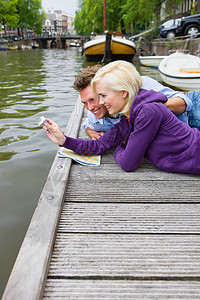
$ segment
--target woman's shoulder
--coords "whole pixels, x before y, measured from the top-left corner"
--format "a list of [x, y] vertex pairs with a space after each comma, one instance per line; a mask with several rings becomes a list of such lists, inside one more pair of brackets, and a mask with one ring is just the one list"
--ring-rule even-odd
[[163, 103], [167, 101], [167, 97], [164, 95], [158, 92], [151, 90], [140, 89], [138, 95], [135, 97], [134, 101], [134, 105], [132, 105], [136, 108], [139, 107], [144, 104], [149, 104], [155, 102], [161, 102]]

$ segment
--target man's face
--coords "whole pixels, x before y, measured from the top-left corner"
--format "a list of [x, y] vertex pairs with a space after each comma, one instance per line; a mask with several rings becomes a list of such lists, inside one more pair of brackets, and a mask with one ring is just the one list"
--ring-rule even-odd
[[86, 88], [80, 91], [81, 101], [85, 106], [86, 109], [90, 111], [99, 119], [101, 119], [108, 115], [108, 112], [104, 105], [99, 104], [99, 101], [96, 99], [94, 97], [91, 86], [89, 84]]

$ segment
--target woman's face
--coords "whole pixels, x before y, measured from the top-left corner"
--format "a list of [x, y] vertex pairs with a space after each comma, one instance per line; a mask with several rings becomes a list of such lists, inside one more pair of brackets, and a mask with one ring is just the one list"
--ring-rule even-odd
[[100, 98], [99, 101], [99, 103], [104, 105], [108, 111], [110, 115], [116, 114], [120, 112], [126, 104], [128, 92], [124, 91], [116, 92], [111, 90], [107, 88], [105, 84], [104, 85], [101, 81], [97, 83], [96, 84], [96, 91]]

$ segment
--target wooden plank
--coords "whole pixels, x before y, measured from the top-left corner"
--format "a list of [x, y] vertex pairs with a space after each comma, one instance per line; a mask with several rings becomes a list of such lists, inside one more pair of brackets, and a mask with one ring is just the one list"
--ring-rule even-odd
[[[200, 180], [200, 176], [196, 175], [170, 173], [159, 170], [144, 160], [140, 167], [135, 172], [124, 172], [116, 163], [110, 164], [105, 164], [103, 159], [100, 167], [96, 168], [87, 167], [76, 164], [72, 164], [72, 173], [70, 177], [68, 188], [66, 195], [66, 201], [99, 202], [140, 202], [144, 203], [153, 202], [174, 203], [178, 202], [185, 203], [199, 203], [200, 199], [200, 191], [199, 186]], [[94, 188], [95, 190], [95, 198], [94, 195]]]
[[49, 277], [66, 279], [71, 278], [99, 279], [100, 277], [103, 279], [125, 279], [140, 280], [150, 279], [158, 280], [162, 279], [189, 280], [200, 280], [200, 253], [199, 249], [200, 241], [200, 235], [174, 235], [170, 234], [166, 235], [136, 234], [62, 234], [57, 235], [49, 271]]
[[[153, 180], [145, 181], [129, 180], [121, 181], [120, 177], [115, 180], [106, 180], [102, 181], [97, 178], [85, 174], [82, 178], [75, 181], [69, 180], [68, 189], [66, 193], [66, 201], [91, 202], [110, 202], [114, 203], [119, 202], [142, 203], [190, 203], [199, 203], [200, 197], [199, 181], [177, 181], [176, 183], [172, 181], [159, 181]], [[94, 189], [95, 191], [95, 198], [94, 195]]]
[[163, 299], [161, 300], [170, 299], [188, 299], [194, 300], [199, 299], [200, 289], [199, 281], [192, 281], [188, 282], [175, 280], [176, 281], [167, 281], [161, 280], [156, 281], [148, 280], [144, 281], [136, 280], [81, 280], [66, 279], [68, 280], [60, 279], [50, 279], [52, 280], [47, 280], [47, 284], [44, 292], [43, 299], [56, 300], [63, 299], [61, 300], [74, 299], [85, 300], [90, 299], [94, 300], [105, 299], [114, 299], [112, 300], [121, 299], [128, 299], [126, 300], [135, 299]]
[[[63, 196], [65, 191], [71, 165], [71, 159], [58, 158], [57, 153], [45, 184], [36, 209], [16, 261], [5, 290], [2, 299], [7, 300], [17, 299], [24, 300], [40, 299], [43, 291], [48, 269], [50, 256], [51, 255], [59, 218], [63, 203]], [[77, 137], [82, 116], [83, 108], [79, 98], [76, 103], [72, 114], [65, 133], [73, 137]]]
[[58, 231], [64, 233], [74, 232], [97, 233], [142, 233], [146, 234], [157, 233], [162, 233], [169, 234], [167, 233], [186, 234], [199, 233], [200, 223], [200, 204], [128, 204], [118, 203], [114, 204], [106, 203], [65, 203], [61, 216]]
[[[179, 182], [192, 181], [196, 181], [200, 182], [200, 175], [183, 174], [171, 173], [160, 170], [152, 165], [148, 161], [143, 160], [140, 167], [136, 170], [132, 172], [126, 172], [122, 170], [118, 164], [114, 161], [110, 163], [109, 160], [112, 160], [112, 154], [108, 155], [104, 154], [102, 158], [100, 167], [81, 166], [77, 163], [73, 163], [73, 171], [70, 178], [75, 181], [79, 179], [85, 180], [83, 179], [89, 178], [96, 182], [99, 181], [103, 182], [107, 180], [105, 179], [120, 181], [120, 182], [129, 180], [133, 182], [138, 181], [161, 181], [165, 182], [167, 181]], [[105, 164], [106, 158], [107, 160]]]

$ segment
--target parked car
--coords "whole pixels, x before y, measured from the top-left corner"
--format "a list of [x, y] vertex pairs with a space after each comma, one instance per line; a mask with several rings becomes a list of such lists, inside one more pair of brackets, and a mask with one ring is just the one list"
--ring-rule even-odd
[[160, 32], [159, 36], [162, 38], [172, 39], [177, 36], [184, 36], [197, 37], [200, 33], [200, 14], [195, 14], [197, 15], [193, 15], [176, 19], [175, 18], [175, 23], [174, 25], [174, 20], [172, 19], [162, 24], [159, 28], [160, 28]]
[[200, 14], [195, 14], [197, 15], [193, 15], [185, 17], [182, 18], [180, 23], [178, 27], [177, 26], [176, 35], [179, 36], [184, 36], [196, 37], [199, 35], [200, 31]]
[[176, 18], [178, 19], [171, 19], [162, 24], [159, 28], [160, 30], [159, 36], [162, 38], [166, 38], [170, 40], [174, 38], [176, 35], [176, 31], [179, 24], [181, 20], [181, 18]]

